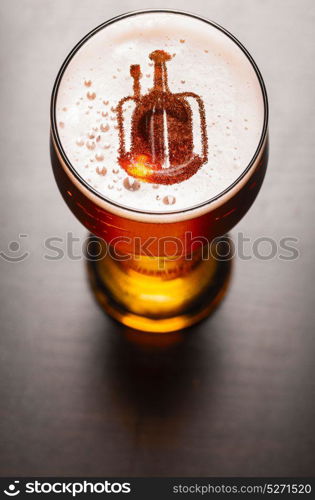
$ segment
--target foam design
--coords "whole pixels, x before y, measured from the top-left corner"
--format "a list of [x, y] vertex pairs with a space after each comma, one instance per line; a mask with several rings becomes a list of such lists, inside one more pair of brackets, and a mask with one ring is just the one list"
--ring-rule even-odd
[[[104, 198], [128, 208], [148, 211], [153, 213], [187, 209], [217, 196], [234, 183], [247, 167], [256, 151], [262, 133], [264, 118], [264, 103], [260, 83], [250, 61], [234, 41], [218, 29], [200, 20], [180, 14], [166, 13], [143, 13], [135, 16], [123, 18], [99, 31], [79, 49], [68, 65], [61, 80], [57, 97], [56, 112], [58, 132], [65, 152], [70, 162], [81, 177]], [[141, 94], [146, 94], [153, 85], [153, 64], [148, 55], [158, 49], [173, 55], [168, 63], [168, 83], [171, 93], [194, 92], [202, 98], [205, 109], [208, 150], [207, 161], [189, 179], [170, 185], [154, 184], [129, 177], [118, 162], [119, 136], [116, 107], [123, 97], [133, 94], [130, 66], [139, 64], [141, 68]], [[192, 103], [194, 151], [198, 154], [203, 148], [197, 107]], [[131, 101], [125, 108], [126, 138], [126, 148], [130, 147], [130, 135], [127, 128], [134, 108]]]

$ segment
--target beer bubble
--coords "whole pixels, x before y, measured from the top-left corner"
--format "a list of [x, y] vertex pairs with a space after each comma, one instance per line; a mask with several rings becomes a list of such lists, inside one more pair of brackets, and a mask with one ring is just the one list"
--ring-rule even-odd
[[157, 184], [152, 184], [152, 188], [154, 189], [158, 189], [159, 187], [159, 185]]
[[101, 136], [99, 134], [96, 138], [96, 142], [99, 142], [101, 140]]
[[96, 93], [94, 92], [87, 92], [87, 93], [86, 95], [89, 100], [94, 100], [96, 96]]
[[108, 116], [108, 112], [102, 112], [101, 115], [102, 113], [102, 117], [107, 117]]
[[102, 175], [100, 176], [105, 176], [107, 172], [107, 169], [105, 167], [99, 168], [101, 167], [96, 167], [96, 170], [97, 174]]
[[108, 189], [112, 190], [114, 187], [112, 184], [108, 184]]
[[65, 126], [64, 122], [60, 121], [59, 124], [60, 128], [64, 128], [64, 124]]
[[87, 141], [86, 144], [87, 149], [92, 150], [94, 150], [96, 145], [95, 142], [91, 141]]
[[171, 205], [175, 204], [176, 200], [176, 198], [172, 195], [168, 195], [163, 198], [163, 203], [167, 205]]
[[205, 48], [204, 52], [207, 53], [210, 51], [206, 49]]
[[100, 128], [102, 132], [107, 132], [110, 128], [108, 124], [102, 124], [101, 123]]
[[118, 174], [119, 172], [119, 168], [115, 168], [112, 170], [113, 174]]
[[89, 139], [93, 139], [95, 138], [95, 134], [93, 130], [92, 130], [88, 132], [87, 136]]
[[180, 39], [180, 43], [182, 44], [185, 43], [186, 40], [184, 39]]
[[140, 184], [136, 179], [132, 179], [128, 177], [126, 177], [123, 182], [123, 186], [128, 190], [131, 191], [135, 191], [139, 190], [140, 186]]
[[79, 146], [83, 146], [84, 144], [84, 139], [81, 137], [80, 137], [76, 140], [76, 144]]
[[103, 103], [106, 107], [109, 103], [109, 101], [107, 101], [103, 100]]
[[187, 82], [185, 80], [181, 80], [181, 83], [184, 84]]
[[63, 107], [62, 109], [65, 113], [67, 111], [67, 107]]
[[100, 153], [97, 153], [95, 156], [96, 161], [100, 161], [99, 162], [104, 160], [104, 156]]
[[86, 80], [85, 79], [84, 84], [86, 87], [90, 87], [92, 85], [92, 81], [90, 80]]
[[112, 146], [109, 144], [107, 144], [103, 146], [103, 149], [107, 150], [108, 149]]
[[156, 195], [155, 199], [158, 200], [160, 200], [160, 196], [158, 195]]

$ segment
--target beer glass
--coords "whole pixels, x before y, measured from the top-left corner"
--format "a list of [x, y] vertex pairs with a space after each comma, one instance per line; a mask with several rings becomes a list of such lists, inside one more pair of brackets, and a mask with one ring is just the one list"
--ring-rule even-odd
[[[236, 38], [219, 25], [194, 15], [176, 11], [149, 10], [124, 14], [104, 23], [83, 38], [64, 61], [53, 88], [51, 103], [51, 160], [57, 185], [69, 208], [93, 236], [89, 241], [88, 274], [96, 298], [107, 313], [126, 326], [147, 332], [171, 332], [190, 326], [209, 315], [225, 294], [230, 276], [232, 252], [230, 242], [224, 236], [245, 214], [258, 194], [266, 171], [268, 155], [268, 101], [262, 77], [252, 57]], [[95, 58], [97, 68], [85, 66], [85, 73], [91, 72], [82, 83], [82, 97], [77, 91], [75, 73], [84, 76], [80, 69], [95, 50], [100, 52], [104, 35], [104, 50], [113, 50], [120, 43], [124, 44], [123, 61], [128, 61], [128, 67], [118, 67], [109, 84], [109, 77], [104, 78], [104, 85], [114, 97], [110, 103], [102, 94], [101, 85], [95, 92], [93, 85], [104, 77], [93, 76], [101, 67], [105, 73], [117, 62], [109, 56]], [[247, 139], [248, 119], [237, 110], [255, 105], [255, 98], [260, 100], [259, 120], [251, 139]], [[147, 76], [135, 59], [137, 55], [128, 56], [128, 44], [134, 46], [151, 72]], [[141, 56], [141, 40], [145, 38], [145, 47], [151, 47], [150, 33], [164, 42]], [[198, 74], [193, 71], [199, 57], [203, 94], [188, 86], [191, 79], [198, 86]], [[221, 187], [207, 195], [207, 168], [211, 173], [211, 190], [220, 175]], [[92, 127], [84, 137], [75, 137], [85, 119]], [[223, 88], [218, 98], [210, 81], [213, 71], [217, 74], [214, 84]], [[154, 85], [141, 94], [141, 82], [150, 77]], [[211, 169], [220, 153], [223, 157], [222, 168]], [[132, 91], [119, 96], [120, 86], [133, 85]], [[237, 160], [235, 151], [243, 148], [248, 156]], [[80, 169], [75, 165], [91, 153], [88, 162]], [[173, 68], [172, 83], [178, 87], [172, 92], [168, 71]], [[175, 72], [176, 57], [189, 64], [177, 67]], [[110, 159], [103, 160], [111, 146], [115, 151]], [[199, 47], [206, 47], [207, 29], [211, 35], [208, 46], [199, 52]], [[72, 99], [72, 94], [76, 94], [72, 106], [61, 106]], [[187, 27], [186, 38], [179, 38], [178, 34]], [[181, 203], [177, 206], [175, 193], [180, 193]], [[103, 137], [112, 129], [107, 144]], [[221, 152], [214, 139], [218, 142], [222, 136]], [[99, 186], [93, 184], [93, 178], [100, 179]], [[222, 125], [222, 109], [227, 111]], [[181, 73], [180, 83], [173, 78]], [[113, 182], [104, 181], [109, 174]], [[93, 49], [93, 39], [99, 44]], [[203, 63], [210, 57], [208, 67]], [[112, 32], [114, 43], [109, 44]], [[209, 85], [205, 76], [209, 71]], [[84, 171], [91, 171], [91, 179]], [[168, 19], [171, 32], [167, 33]]]

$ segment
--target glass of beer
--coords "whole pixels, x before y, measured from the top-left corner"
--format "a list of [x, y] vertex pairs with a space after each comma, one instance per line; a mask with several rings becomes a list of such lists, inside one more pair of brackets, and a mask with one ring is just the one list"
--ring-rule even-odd
[[88, 274], [96, 297], [108, 314], [128, 327], [149, 332], [171, 332], [190, 326], [208, 315], [222, 299], [227, 288], [231, 267], [232, 248], [225, 235], [246, 213], [260, 189], [266, 170], [268, 154], [268, 105], [265, 87], [260, 73], [251, 56], [236, 38], [219, 25], [191, 14], [164, 10], [145, 10], [122, 15], [104, 23], [85, 36], [70, 53], [61, 67], [54, 86], [51, 103], [51, 160], [58, 187], [69, 208], [93, 235], [89, 242]]

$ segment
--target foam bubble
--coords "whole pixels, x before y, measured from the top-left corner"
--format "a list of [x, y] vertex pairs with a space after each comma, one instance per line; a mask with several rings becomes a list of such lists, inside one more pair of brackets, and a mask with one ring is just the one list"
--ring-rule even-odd
[[163, 203], [166, 205], [174, 205], [176, 202], [176, 198], [172, 195], [168, 195], [163, 198]]

